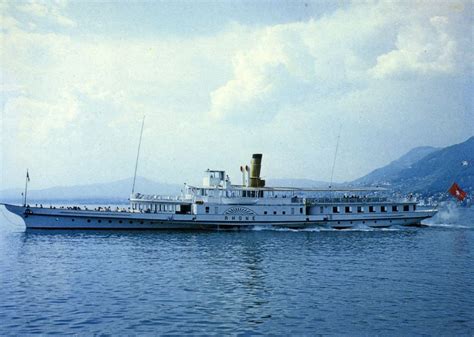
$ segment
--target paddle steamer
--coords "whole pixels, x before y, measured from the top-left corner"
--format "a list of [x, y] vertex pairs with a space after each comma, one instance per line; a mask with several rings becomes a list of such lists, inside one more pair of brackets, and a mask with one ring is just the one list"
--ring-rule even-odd
[[58, 208], [32, 207], [26, 204], [21, 206], [4, 204], [9, 211], [18, 215], [23, 219], [28, 229], [214, 229], [252, 228], [256, 226], [296, 228], [327, 227], [342, 229], [364, 226], [369, 227], [388, 227], [398, 225], [420, 225], [422, 220], [432, 217], [436, 213], [436, 209], [420, 209], [412, 198], [397, 199], [380, 196], [382, 188], [314, 188], [268, 187], [260, 176], [262, 154], [253, 154], [250, 165], [241, 166], [242, 182], [237, 185], [232, 184], [225, 171], [219, 170], [207, 170], [201, 186], [184, 185], [183, 194], [176, 196], [148, 195], [134, 192], [130, 197], [130, 207], [126, 209], [103, 208], [92, 210], [76, 207]]

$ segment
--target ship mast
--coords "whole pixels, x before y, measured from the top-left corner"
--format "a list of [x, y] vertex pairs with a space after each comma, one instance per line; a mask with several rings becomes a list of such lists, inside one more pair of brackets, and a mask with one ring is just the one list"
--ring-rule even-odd
[[135, 186], [137, 172], [139, 157], [141, 145], [143, 132], [144, 126], [145, 116], [144, 114], [142, 122], [140, 135], [138, 147], [136, 161], [133, 181], [132, 190], [131, 194], [133, 195]]
[[341, 123], [337, 139], [336, 149], [335, 151], [333, 163], [332, 167], [330, 183], [329, 188], [332, 188], [333, 181], [333, 177], [335, 168], [336, 161], [338, 150], [340, 138], [341, 133], [342, 129], [342, 125]]
[[24, 205], [26, 208], [27, 204], [27, 195], [28, 187], [28, 183], [30, 180], [28, 169], [27, 169], [26, 173], [25, 182], [24, 200]]

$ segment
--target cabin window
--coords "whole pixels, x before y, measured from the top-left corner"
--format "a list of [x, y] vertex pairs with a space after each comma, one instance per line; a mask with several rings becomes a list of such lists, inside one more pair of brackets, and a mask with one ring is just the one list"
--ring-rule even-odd
[[324, 211], [324, 210], [323, 206], [320, 206], [320, 213], [323, 213]]
[[265, 216], [267, 213], [267, 211], [264, 211]]
[[374, 207], [375, 206], [369, 206], [369, 212], [375, 212]]
[[273, 214], [276, 215], [278, 213], [275, 211], [273, 211]]
[[300, 208], [300, 214], [303, 214], [303, 208]]
[[408, 210], [409, 212], [409, 205], [404, 205], [403, 207], [403, 211], [407, 212]]
[[209, 207], [205, 207], [205, 212], [208, 213], [209, 213]]
[[385, 206], [381, 206], [381, 212], [387, 212], [387, 207]]
[[352, 210], [350, 206], [345, 206], [345, 213], [352, 213]]
[[416, 205], [413, 205], [413, 211], [416, 211]]
[[286, 211], [282, 211], [282, 214], [285, 215], [286, 213]]
[[291, 208], [291, 214], [294, 215], [295, 213], [295, 212], [294, 208]]
[[360, 213], [364, 213], [364, 208], [362, 206], [358, 206], [357, 208], [357, 212]]
[[398, 212], [398, 206], [394, 205], [393, 207], [392, 205], [392, 212]]
[[333, 206], [333, 213], [339, 213], [339, 207], [335, 206]]

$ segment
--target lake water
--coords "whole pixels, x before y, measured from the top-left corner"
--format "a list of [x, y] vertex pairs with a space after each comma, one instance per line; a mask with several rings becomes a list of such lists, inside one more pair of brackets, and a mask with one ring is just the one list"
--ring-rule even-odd
[[12, 216], [0, 215], [0, 335], [18, 335], [42, 333], [72, 334], [199, 334], [236, 335], [240, 334], [311, 335], [318, 334], [373, 335], [472, 335], [474, 331], [474, 209], [453, 209], [441, 212], [427, 227], [378, 230], [262, 230], [219, 232], [59, 231], [25, 231]]

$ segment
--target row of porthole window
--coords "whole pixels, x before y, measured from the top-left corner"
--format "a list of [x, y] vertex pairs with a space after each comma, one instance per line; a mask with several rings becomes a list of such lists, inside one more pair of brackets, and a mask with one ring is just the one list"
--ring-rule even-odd
[[[128, 221], [129, 224], [133, 224], [135, 222], [131, 220]], [[156, 224], [160, 222], [157, 222], [151, 221], [150, 224]], [[144, 221], [137, 221], [137, 223], [144, 224]], [[122, 224], [123, 222], [123, 220], [118, 220], [118, 223]], [[87, 219], [87, 222], [90, 223], [91, 223], [92, 220], [91, 219]], [[96, 221], [99, 223], [102, 223], [102, 220], [100, 219]], [[108, 222], [108, 223], [112, 223], [113, 221], [109, 219]], [[76, 220], [73, 218], [70, 220], [73, 222]], [[105, 220], [104, 221], [105, 223]]]
[[[388, 208], [387, 206], [380, 206], [380, 212], [385, 213], [387, 212]], [[338, 206], [333, 206], [333, 213], [340, 213], [340, 207]], [[352, 213], [352, 207], [350, 206], [345, 206], [345, 213]], [[357, 206], [357, 213], [364, 213], [365, 209], [361, 206]], [[392, 208], [392, 212], [397, 212], [399, 211], [399, 207], [393, 204]], [[376, 213], [375, 206], [369, 206], [369, 213], [374, 213], [375, 211]], [[405, 212], [409, 211], [409, 205], [403, 205], [403, 211]], [[320, 207], [320, 211], [322, 214], [324, 210], [322, 206]], [[413, 205], [413, 211], [417, 210], [416, 209], [416, 205]]]
[[[365, 224], [366, 222], [367, 221], [362, 221], [362, 224]], [[374, 220], [374, 223], [377, 223], [377, 220]], [[342, 222], [340, 221], [336, 222], [339, 224]], [[353, 224], [353, 221], [350, 221], [350, 224]], [[390, 223], [392, 223], [392, 220], [390, 220]]]
[[[365, 224], [366, 222], [367, 221], [362, 221], [362, 224]], [[374, 223], [377, 223], [377, 220], [374, 220]], [[336, 222], [339, 224], [342, 222], [340, 221]], [[350, 221], [350, 224], [353, 224], [353, 221]], [[389, 220], [390, 223], [392, 223], [392, 220]], [[406, 224], [406, 219], [404, 221]]]

